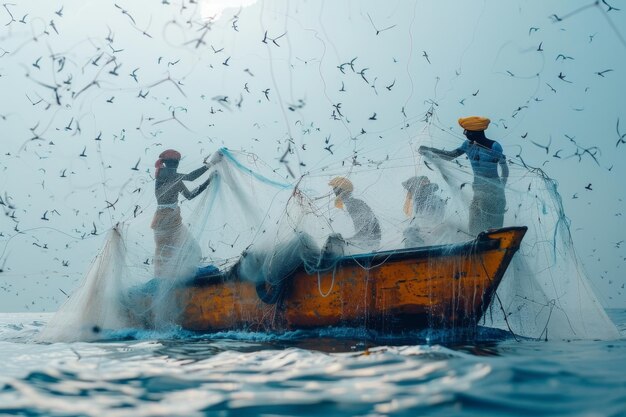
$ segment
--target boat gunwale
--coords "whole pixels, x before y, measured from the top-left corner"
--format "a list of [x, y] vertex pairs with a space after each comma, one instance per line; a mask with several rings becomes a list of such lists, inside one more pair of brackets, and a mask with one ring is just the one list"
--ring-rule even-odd
[[[496, 234], [512, 231], [526, 232], [527, 226], [511, 226], [482, 232], [473, 240], [467, 242], [398, 249], [362, 254], [349, 255], [341, 257], [328, 268], [319, 269], [320, 273], [337, 268], [356, 265], [362, 267], [370, 267], [379, 261], [383, 263], [412, 259], [416, 260], [426, 258], [448, 256], [457, 256], [498, 249], [500, 245], [500, 239], [490, 237]], [[180, 286], [185, 287], [203, 287], [220, 284], [231, 281], [241, 280], [241, 278], [232, 271], [237, 268], [233, 266], [231, 270], [214, 274], [194, 277]], [[519, 244], [509, 246], [505, 250], [516, 252], [519, 248]], [[298, 267], [291, 275], [304, 271], [304, 267]]]

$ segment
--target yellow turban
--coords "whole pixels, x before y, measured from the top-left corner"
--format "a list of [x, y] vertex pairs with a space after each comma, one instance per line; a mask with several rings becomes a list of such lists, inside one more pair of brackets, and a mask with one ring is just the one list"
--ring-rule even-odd
[[469, 116], [471, 117], [459, 118], [458, 121], [459, 125], [466, 130], [471, 131], [483, 131], [487, 129], [490, 123], [490, 119], [484, 117], [476, 116]]
[[[343, 192], [352, 192], [354, 188], [352, 183], [348, 179], [344, 177], [336, 177], [329, 181], [329, 184], [331, 187], [340, 189]], [[341, 194], [335, 198], [335, 206], [340, 209], [343, 209], [344, 206], [342, 201]]]
[[330, 179], [329, 185], [334, 188], [338, 188], [343, 191], [352, 192], [354, 188], [352, 183], [351, 182], [351, 181], [344, 177], [336, 177], [331, 180]]

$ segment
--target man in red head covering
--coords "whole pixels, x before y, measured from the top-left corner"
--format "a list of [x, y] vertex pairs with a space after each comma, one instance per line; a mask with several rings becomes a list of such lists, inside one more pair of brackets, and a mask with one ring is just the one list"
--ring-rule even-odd
[[160, 154], [158, 159], [155, 163], [155, 167], [156, 169], [155, 174], [155, 178], [159, 177], [160, 170], [165, 166], [165, 161], [168, 161], [169, 166], [172, 167], [175, 165], [177, 166], [181, 158], [181, 154], [177, 151], [172, 149], [168, 149]]
[[[503, 226], [504, 215], [506, 203], [504, 190], [509, 173], [509, 171], [501, 145], [497, 142], [487, 138], [484, 131], [489, 127], [490, 119], [483, 117], [472, 116], [458, 119], [459, 124], [464, 130], [463, 132], [467, 139], [458, 149], [448, 151], [422, 146], [418, 149], [421, 154], [431, 154], [446, 160], [451, 160], [460, 156], [466, 154], [469, 160], [474, 174], [473, 189], [473, 198], [470, 206], [469, 225], [470, 234], [475, 235], [489, 228], [498, 228]], [[500, 176], [497, 170], [500, 166]]]
[[221, 152], [216, 152], [209, 162], [188, 174], [177, 173], [177, 169], [182, 155], [177, 150], [169, 149], [160, 154], [155, 164], [155, 193], [158, 205], [151, 226], [154, 232], [156, 247], [154, 259], [155, 277], [175, 277], [188, 268], [192, 270], [198, 265], [181, 265], [183, 257], [186, 263], [193, 264], [196, 257], [198, 263], [201, 258], [200, 248], [182, 223], [178, 201], [179, 193], [189, 200], [196, 197], [206, 189], [217, 174], [215, 170], [199, 187], [190, 192], [183, 181], [195, 181], [223, 158]]

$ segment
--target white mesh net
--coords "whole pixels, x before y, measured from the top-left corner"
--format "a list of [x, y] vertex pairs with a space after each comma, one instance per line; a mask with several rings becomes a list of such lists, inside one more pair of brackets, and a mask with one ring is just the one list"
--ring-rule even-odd
[[[430, 154], [424, 157], [416, 151], [419, 145], [434, 145], [452, 150], [459, 145], [453, 139], [426, 133], [403, 146], [385, 150], [388, 155], [382, 164], [372, 159], [354, 159], [349, 167], [341, 161], [292, 181], [279, 176], [253, 154], [223, 150], [224, 158], [210, 170], [217, 173], [205, 191], [192, 201], [181, 201], [179, 208], [157, 208], [152, 193], [145, 193], [140, 204], [145, 209], [111, 231], [104, 247], [87, 275], [83, 284], [61, 309], [43, 336], [44, 340], [88, 339], [98, 337], [101, 329], [116, 329], [135, 326], [163, 329], [180, 324], [183, 307], [174, 295], [177, 287], [197, 276], [229, 271], [244, 279], [277, 285], [302, 266], [311, 274], [328, 269], [339, 257], [375, 251], [464, 242], [476, 237], [469, 229], [470, 212], [477, 203], [484, 214], [478, 217], [478, 227], [488, 226], [498, 201], [476, 202], [481, 190], [472, 185], [475, 176], [465, 156], [447, 161]], [[505, 190], [504, 226], [528, 226], [528, 231], [480, 325], [505, 329], [524, 337], [553, 339], [618, 337], [618, 333], [594, 295], [576, 255], [555, 183], [540, 170], [527, 167], [518, 157], [508, 161], [510, 173]], [[350, 192], [330, 181], [337, 176], [350, 185]], [[259, 294], [271, 299], [277, 294]]]

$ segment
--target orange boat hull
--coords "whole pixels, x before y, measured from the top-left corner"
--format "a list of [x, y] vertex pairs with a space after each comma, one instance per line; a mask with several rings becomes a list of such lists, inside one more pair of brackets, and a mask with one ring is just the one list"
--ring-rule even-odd
[[209, 331], [233, 329], [258, 330], [287, 330], [334, 326], [354, 326], [387, 331], [422, 329], [428, 327], [462, 327], [475, 325], [487, 307], [526, 231], [526, 227], [510, 227], [482, 233], [473, 241], [462, 244], [437, 246], [376, 253], [343, 258], [332, 271], [310, 275], [300, 269], [288, 280], [277, 303], [268, 304], [261, 300], [255, 284], [236, 278], [215, 277], [205, 280], [197, 280], [179, 290], [178, 294], [183, 310], [181, 323], [184, 328], [196, 331]]

